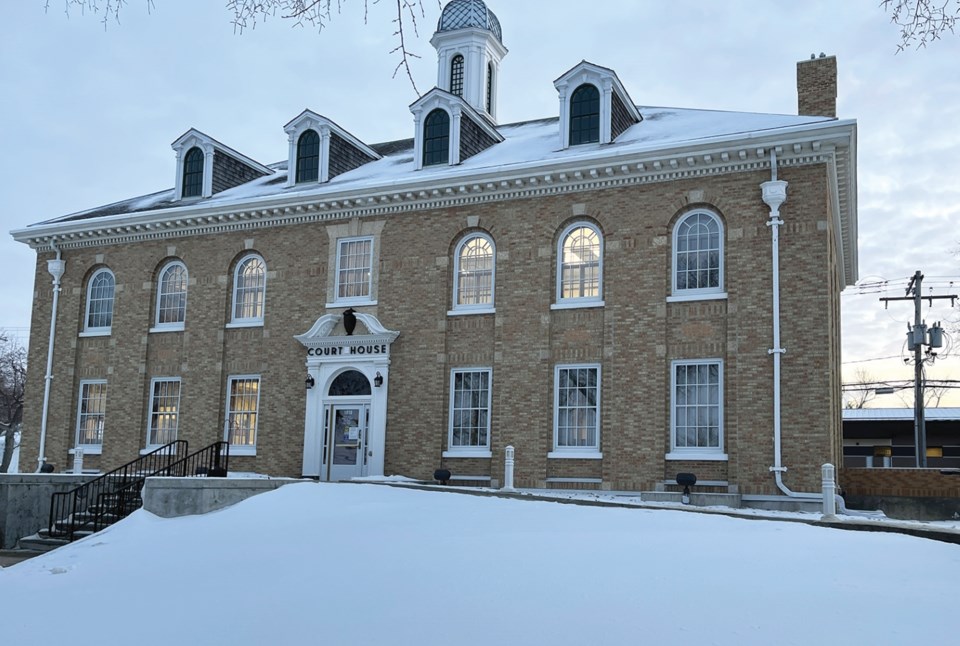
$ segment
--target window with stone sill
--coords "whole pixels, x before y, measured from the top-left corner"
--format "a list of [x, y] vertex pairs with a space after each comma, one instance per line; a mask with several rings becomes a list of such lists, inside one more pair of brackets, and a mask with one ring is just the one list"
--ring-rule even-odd
[[577, 223], [567, 228], [560, 237], [557, 256], [557, 302], [569, 304], [600, 302], [602, 298], [603, 245], [601, 232], [593, 225], [588, 223]]
[[671, 457], [686, 456], [690, 459], [701, 457], [721, 456], [723, 452], [723, 364], [719, 359], [673, 361], [671, 367]]
[[237, 265], [234, 275], [232, 318], [231, 322], [235, 324], [263, 324], [264, 312], [266, 277], [266, 267], [262, 258], [258, 255], [249, 255], [242, 259]]
[[105, 414], [107, 391], [107, 380], [85, 380], [80, 383], [78, 399], [78, 408], [75, 446], [87, 452], [94, 453], [100, 453], [102, 447], [105, 418]]
[[724, 267], [723, 226], [718, 216], [710, 211], [698, 210], [684, 216], [676, 223], [673, 233], [673, 266], [672, 295], [688, 297], [716, 295], [724, 292]]
[[336, 302], [340, 303], [365, 302], [371, 299], [373, 251], [373, 237], [342, 239], [338, 241], [336, 287]]
[[450, 405], [450, 422], [448, 444], [450, 453], [476, 451], [489, 451], [490, 441], [491, 377], [493, 371], [489, 368], [472, 368], [451, 370]]
[[175, 261], [166, 265], [160, 273], [158, 284], [156, 310], [155, 329], [159, 331], [166, 330], [182, 330], [184, 326], [188, 284], [188, 276], [186, 266], [181, 262]]
[[493, 241], [489, 236], [482, 234], [474, 234], [465, 238], [457, 247], [454, 265], [455, 278], [454, 285], [454, 310], [488, 310], [494, 306], [495, 256]]
[[598, 454], [600, 449], [600, 365], [558, 365], [555, 372], [554, 423], [554, 452], [558, 454]]
[[151, 382], [151, 390], [148, 422], [147, 449], [155, 449], [170, 443], [176, 441], [178, 432], [180, 396], [181, 392], [181, 382], [179, 378], [154, 378]]
[[115, 277], [110, 270], [105, 268], [96, 271], [91, 277], [88, 283], [86, 305], [84, 321], [84, 333], [91, 334], [107, 334], [111, 333], [115, 294]]
[[225, 440], [229, 443], [232, 454], [254, 454], [256, 450], [260, 386], [260, 375], [245, 375], [243, 376], [232, 376], [228, 378], [227, 399], [225, 422]]

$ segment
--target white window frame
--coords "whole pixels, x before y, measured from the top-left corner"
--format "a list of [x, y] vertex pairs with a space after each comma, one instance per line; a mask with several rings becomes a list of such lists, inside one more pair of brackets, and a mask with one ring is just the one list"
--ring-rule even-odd
[[[728, 296], [725, 291], [725, 231], [723, 222], [717, 214], [707, 209], [697, 209], [685, 214], [677, 220], [673, 228], [671, 244], [671, 295], [667, 301], [710, 300], [724, 299]], [[681, 226], [690, 218], [702, 215], [707, 216], [715, 222], [719, 230], [719, 247], [718, 286], [706, 288], [679, 288], [677, 279], [678, 275], [678, 256], [679, 252], [678, 237]]]
[[[256, 452], [259, 421], [259, 402], [261, 390], [261, 374], [249, 374], [247, 375], [232, 375], [228, 377], [227, 382], [224, 425], [224, 440], [230, 444], [230, 455], [238, 455], [255, 456]], [[231, 410], [232, 397], [234, 384], [240, 381], [253, 381], [257, 381], [257, 388], [255, 406], [252, 412], [254, 420], [252, 431], [253, 435], [253, 444], [233, 444], [231, 434], [231, 415], [235, 413], [247, 414], [251, 411], [235, 411]]]
[[[729, 458], [724, 452], [724, 369], [723, 360], [719, 358], [709, 358], [690, 360], [684, 359], [671, 361], [670, 369], [670, 452], [665, 456], [667, 460], [683, 460], [724, 461]], [[676, 375], [678, 366], [709, 366], [715, 364], [718, 368], [718, 400], [717, 404], [718, 422], [718, 447], [681, 447], [677, 445], [677, 382]]]
[[[84, 313], [84, 327], [81, 336], [107, 336], [111, 334], [114, 308], [116, 296], [116, 277], [110, 269], [106, 268], [100, 268], [91, 275], [87, 284], [86, 297], [86, 301]], [[91, 312], [91, 307], [94, 285], [95, 281], [102, 275], [109, 275], [113, 281], [112, 293], [110, 299], [110, 325], [102, 326], [93, 326], [89, 325]]]
[[[152, 332], [183, 331], [185, 327], [185, 322], [187, 307], [187, 298], [189, 294], [189, 272], [185, 264], [181, 261], [177, 260], [166, 263], [159, 273], [156, 284], [156, 290], [154, 326], [150, 331]], [[161, 305], [164, 294], [163, 287], [164, 278], [168, 271], [178, 266], [183, 268], [185, 275], [186, 288], [184, 292], [183, 313], [182, 320], [169, 322], [160, 323], [161, 311]]]
[[[604, 236], [598, 226], [588, 221], [577, 221], [567, 226], [560, 235], [557, 245], [557, 253], [555, 269], [556, 277], [556, 298], [555, 303], [551, 305], [551, 309], [559, 309], [601, 307], [605, 305], [603, 298], [604, 276]], [[599, 240], [598, 281], [598, 296], [563, 297], [564, 243], [574, 230], [579, 228], [588, 228], [595, 232]]]
[[[247, 254], [238, 261], [234, 269], [231, 305], [231, 320], [227, 327], [253, 327], [262, 326], [264, 321], [266, 284], [267, 280], [267, 266], [262, 256], [258, 254]], [[236, 316], [239, 303], [238, 299], [240, 290], [241, 269], [248, 261], [258, 260], [263, 268], [263, 276], [262, 283], [257, 291], [258, 295], [260, 316], [247, 317]]]
[[[496, 283], [496, 247], [492, 237], [484, 233], [473, 233], [466, 236], [456, 247], [454, 258], [453, 293], [453, 307], [450, 314], [480, 314], [495, 313]], [[490, 303], [460, 304], [460, 276], [462, 253], [465, 247], [471, 242], [477, 239], [485, 240], [490, 246], [491, 252], [490, 285]]]
[[[601, 444], [601, 420], [602, 366], [596, 362], [588, 364], [559, 364], [555, 366], [554, 375], [553, 428], [553, 449], [547, 457], [553, 459], [602, 459]], [[560, 446], [559, 441], [560, 413], [560, 375], [562, 370], [596, 370], [595, 426], [594, 430], [595, 446]]]
[[[373, 305], [373, 281], [375, 242], [374, 236], [355, 237], [341, 238], [337, 240], [337, 255], [335, 267], [334, 286], [334, 305]], [[367, 294], [363, 296], [340, 297], [341, 272], [350, 270], [341, 269], [342, 252], [346, 244], [369, 242], [367, 289]]]
[[[103, 436], [105, 424], [105, 415], [107, 392], [107, 380], [103, 379], [93, 379], [89, 380], [81, 380], [79, 385], [77, 411], [75, 433], [75, 448], [80, 449], [87, 455], [98, 455], [102, 453]], [[91, 398], [85, 398], [85, 389], [90, 386], [103, 386], [103, 408], [99, 415], [102, 419], [100, 421], [100, 442], [95, 444], [81, 443], [82, 430], [83, 426], [84, 416], [90, 417], [97, 416], [97, 413], [84, 412], [84, 402]]]
[[[150, 383], [150, 394], [148, 402], [145, 447], [140, 453], [147, 453], [163, 446], [170, 442], [158, 443], [151, 443], [154, 417], [154, 404], [157, 392], [157, 385], [161, 383], [176, 383], [177, 387], [175, 416], [174, 437], [171, 442], [179, 438], [179, 424], [181, 413], [182, 387], [182, 379], [179, 377], [153, 377]], [[166, 416], [170, 413], [164, 413]]]
[[[490, 448], [491, 444], [492, 386], [492, 368], [486, 367], [464, 367], [451, 369], [450, 376], [448, 419], [448, 433], [447, 444], [448, 450], [443, 452], [443, 457], [460, 458], [491, 458], [492, 454]], [[484, 405], [486, 412], [486, 441], [485, 445], [469, 446], [454, 446], [454, 416], [456, 400], [455, 384], [457, 375], [466, 373], [482, 373], [487, 375], [487, 400]]]

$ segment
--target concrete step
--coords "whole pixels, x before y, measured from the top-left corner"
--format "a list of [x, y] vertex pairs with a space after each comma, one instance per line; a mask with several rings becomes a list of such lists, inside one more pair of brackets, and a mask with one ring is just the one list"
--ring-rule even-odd
[[26, 537], [20, 538], [17, 544], [19, 550], [35, 551], [42, 553], [49, 552], [70, 542], [65, 538], [55, 538], [47, 536], [43, 536], [39, 533]]
[[0, 550], [0, 567], [9, 567], [16, 564], [44, 553], [40, 551], [27, 549], [14, 549], [10, 550]]

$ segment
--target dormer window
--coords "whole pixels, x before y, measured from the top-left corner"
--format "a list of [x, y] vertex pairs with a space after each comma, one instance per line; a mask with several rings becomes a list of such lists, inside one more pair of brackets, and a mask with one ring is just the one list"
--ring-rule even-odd
[[182, 197], [199, 197], [203, 194], [204, 155], [199, 147], [193, 147], [187, 153], [184, 158], [183, 177], [183, 188]]
[[285, 125], [284, 130], [288, 137], [289, 146], [288, 169], [286, 187], [303, 186], [330, 181], [340, 174], [349, 172], [367, 163], [380, 159], [381, 155], [330, 120], [310, 110], [306, 110]]
[[423, 166], [445, 164], [449, 163], [449, 149], [450, 119], [446, 111], [438, 108], [429, 113], [424, 123]]
[[191, 128], [170, 145], [177, 154], [176, 182], [174, 192], [174, 200], [198, 198], [206, 198], [273, 173], [273, 170], [238, 152], [196, 129]]
[[458, 96], [463, 96], [464, 62], [464, 57], [458, 53], [453, 59], [451, 63], [450, 84], [450, 93]]
[[438, 88], [434, 88], [410, 106], [415, 126], [415, 157], [417, 171], [427, 167], [445, 165], [457, 165], [505, 139], [491, 124], [489, 120], [470, 105], [465, 99]]
[[613, 70], [583, 61], [556, 80], [554, 84], [558, 91], [560, 104], [560, 138], [561, 148], [592, 143], [607, 144], [614, 142], [625, 131], [642, 120], [640, 113]]
[[296, 183], [311, 182], [316, 182], [319, 176], [320, 160], [320, 137], [315, 130], [310, 129], [306, 131], [300, 136], [297, 146], [296, 177]]
[[600, 142], [600, 94], [595, 85], [585, 84], [577, 88], [572, 95], [570, 103], [570, 122], [569, 126], [570, 146], [576, 145]]

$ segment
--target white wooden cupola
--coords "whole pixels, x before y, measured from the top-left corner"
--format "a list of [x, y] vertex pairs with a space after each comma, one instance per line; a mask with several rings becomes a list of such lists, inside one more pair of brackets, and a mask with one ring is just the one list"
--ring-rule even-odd
[[482, 0], [453, 0], [444, 7], [435, 33], [430, 42], [438, 52], [438, 76], [437, 87], [463, 99], [478, 112], [485, 115], [495, 124], [497, 116], [497, 89], [501, 62], [508, 51], [503, 45], [501, 27], [498, 19], [486, 6]]
[[198, 130], [191, 128], [171, 144], [176, 156], [175, 201], [207, 198], [215, 194], [274, 172], [273, 170], [223, 144]]
[[559, 94], [560, 112], [560, 130], [561, 148], [577, 145], [593, 143], [607, 144], [612, 142], [629, 127], [642, 121], [642, 117], [626, 90], [613, 70], [583, 61], [557, 79], [554, 84]]
[[287, 187], [302, 185], [324, 183], [343, 173], [369, 162], [381, 159], [381, 155], [357, 138], [330, 120], [310, 110], [305, 110], [283, 127], [288, 137], [289, 146]]

